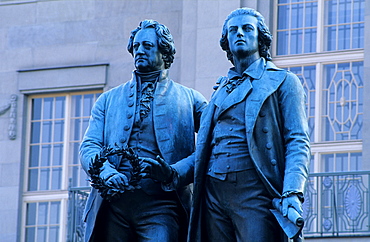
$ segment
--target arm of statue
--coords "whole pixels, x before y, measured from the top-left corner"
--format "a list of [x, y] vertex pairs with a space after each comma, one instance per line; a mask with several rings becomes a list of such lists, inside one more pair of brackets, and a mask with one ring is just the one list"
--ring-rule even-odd
[[79, 152], [80, 160], [82, 167], [89, 176], [89, 169], [91, 168], [92, 162], [97, 155], [99, 155], [101, 150], [104, 145], [104, 139], [105, 117], [105, 105], [106, 99], [104, 94], [102, 94], [95, 103], [92, 109], [88, 127], [85, 133], [82, 141], [79, 148]]
[[305, 110], [305, 93], [299, 79], [291, 73], [288, 73], [286, 79], [279, 88], [279, 93], [278, 91], [279, 99], [280, 111], [283, 117], [284, 124], [283, 131], [283, 136], [285, 148], [285, 165], [282, 194], [288, 193], [303, 194], [305, 185], [308, 178], [308, 170], [310, 158], [310, 147], [308, 125]]

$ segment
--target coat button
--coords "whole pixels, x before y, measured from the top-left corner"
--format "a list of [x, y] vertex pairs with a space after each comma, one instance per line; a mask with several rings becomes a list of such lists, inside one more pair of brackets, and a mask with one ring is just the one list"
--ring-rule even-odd
[[273, 160], [272, 158], [271, 163], [274, 167], [277, 163], [278, 162], [274, 159]]
[[127, 117], [128, 119], [132, 118], [133, 114], [131, 113], [127, 113]]
[[266, 148], [270, 150], [272, 147], [272, 143], [268, 142], [266, 145]]
[[268, 133], [269, 129], [268, 127], [263, 127], [262, 131], [265, 133]]
[[129, 103], [128, 101], [128, 106], [131, 107], [135, 104], [133, 103], [135, 102], [131, 101]]
[[126, 142], [126, 138], [120, 138], [120, 143], [125, 143]]
[[134, 93], [132, 91], [129, 95], [129, 97], [133, 97], [134, 95]]
[[266, 115], [267, 114], [263, 111], [262, 110], [259, 114], [260, 117], [265, 117]]
[[127, 131], [131, 128], [127, 125], [125, 127], [124, 125], [124, 130]]
[[230, 169], [230, 166], [228, 165], [225, 167], [228, 169]]

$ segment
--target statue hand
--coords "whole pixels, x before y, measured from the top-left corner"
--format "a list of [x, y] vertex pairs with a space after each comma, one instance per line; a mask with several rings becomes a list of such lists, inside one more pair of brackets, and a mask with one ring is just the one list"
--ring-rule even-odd
[[156, 180], [167, 183], [171, 182], [173, 177], [174, 171], [174, 169], [159, 156], [158, 157], [157, 155], [156, 160], [149, 158], [140, 158], [141, 162], [140, 161], [141, 171], [141, 176], [144, 177], [149, 177]]
[[121, 173], [116, 173], [108, 178], [105, 182], [107, 186], [115, 188], [121, 190], [125, 190], [125, 186], [126, 188], [129, 184], [127, 176]]
[[291, 207], [295, 209], [299, 214], [302, 214], [303, 212], [301, 199], [300, 201], [299, 197], [295, 194], [291, 194], [291, 195], [287, 197], [283, 197], [282, 200], [282, 210], [283, 216], [287, 216], [288, 212], [288, 208]]
[[101, 168], [100, 174], [99, 175], [100, 177], [108, 187], [115, 188], [123, 191], [125, 186], [127, 187], [128, 185], [128, 179], [125, 175], [120, 173], [116, 170], [112, 164], [107, 161], [106, 161]]

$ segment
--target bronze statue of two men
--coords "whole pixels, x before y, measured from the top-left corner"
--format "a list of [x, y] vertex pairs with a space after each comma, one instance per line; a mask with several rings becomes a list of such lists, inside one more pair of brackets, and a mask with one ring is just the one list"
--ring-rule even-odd
[[[175, 50], [173, 39], [167, 27], [152, 20], [144, 20], [131, 34], [127, 50], [133, 55], [136, 69], [131, 80], [102, 94], [93, 107], [89, 126], [80, 147], [81, 163], [85, 171], [90, 175], [94, 161], [99, 160], [97, 178], [102, 186], [107, 188], [106, 192], [93, 188], [86, 206], [84, 218], [86, 223], [85, 241], [190, 241], [262, 241], [289, 241], [272, 212], [272, 199], [279, 199], [282, 215], [286, 217], [290, 208], [302, 215], [303, 193], [308, 174], [308, 166], [310, 153], [308, 127], [305, 111], [305, 94], [299, 79], [288, 71], [278, 68], [273, 64], [269, 53], [272, 37], [262, 15], [253, 9], [241, 8], [233, 11], [225, 20], [220, 44], [233, 66], [226, 75], [217, 80], [218, 85], [209, 103], [199, 92], [173, 82], [168, 76], [168, 69], [173, 61]], [[113, 151], [111, 147], [124, 147], [110, 154], [120, 154], [128, 149], [139, 161], [137, 168], [126, 155], [105, 156], [103, 150]], [[133, 169], [139, 169], [140, 180], [134, 179]], [[193, 183], [193, 197], [188, 185]], [[195, 132], [199, 133], [195, 146]]]

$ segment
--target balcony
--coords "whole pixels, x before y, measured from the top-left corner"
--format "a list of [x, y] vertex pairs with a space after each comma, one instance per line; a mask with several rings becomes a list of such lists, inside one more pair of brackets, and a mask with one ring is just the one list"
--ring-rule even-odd
[[[361, 236], [361, 237], [370, 236], [370, 218], [369, 214], [370, 208], [369, 194], [370, 182], [370, 171], [364, 171], [362, 172], [315, 173], [310, 175], [305, 194], [305, 203], [303, 204], [305, 223], [303, 231], [306, 238], [311, 238]], [[68, 242], [75, 242], [83, 241], [83, 233], [84, 229], [82, 221], [82, 215], [90, 187], [84, 187], [82, 188], [70, 188], [69, 192], [68, 225]]]
[[303, 205], [305, 222], [305, 226], [303, 230], [306, 238], [325, 237], [370, 236], [370, 218], [369, 214], [370, 206], [369, 199], [370, 177], [370, 171], [362, 172], [348, 172], [326, 173], [315, 173], [310, 175], [305, 194], [305, 202]]
[[84, 242], [84, 224], [82, 220], [83, 213], [86, 202], [90, 191], [90, 187], [79, 187], [75, 188], [69, 188], [68, 211], [67, 238], [67, 242]]

